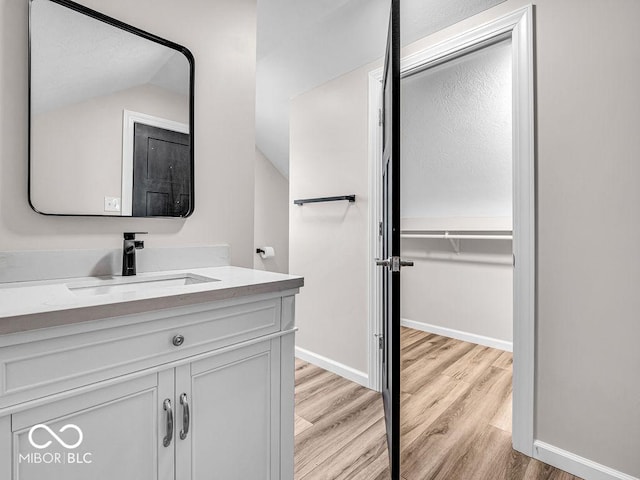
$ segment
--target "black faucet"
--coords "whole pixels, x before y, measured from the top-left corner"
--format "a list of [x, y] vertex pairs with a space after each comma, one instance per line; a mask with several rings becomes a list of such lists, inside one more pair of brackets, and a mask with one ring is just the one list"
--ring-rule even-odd
[[144, 248], [144, 242], [139, 240], [135, 240], [135, 234], [147, 234], [147, 232], [124, 232], [123, 252], [122, 271], [122, 276], [131, 276], [136, 275], [136, 250]]

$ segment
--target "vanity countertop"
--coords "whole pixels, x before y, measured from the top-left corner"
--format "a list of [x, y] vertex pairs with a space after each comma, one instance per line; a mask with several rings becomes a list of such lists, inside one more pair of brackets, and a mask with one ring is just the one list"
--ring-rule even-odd
[[146, 273], [139, 273], [134, 281], [152, 280], [159, 277], [186, 274], [214, 279], [215, 281], [185, 285], [160, 287], [134, 291], [124, 291], [92, 295], [79, 295], [67, 287], [88, 285], [99, 280], [112, 280], [117, 283], [135, 277], [90, 277], [0, 284], [0, 335], [81, 322], [228, 299], [237, 297], [296, 289], [304, 285], [303, 277], [229, 266]]

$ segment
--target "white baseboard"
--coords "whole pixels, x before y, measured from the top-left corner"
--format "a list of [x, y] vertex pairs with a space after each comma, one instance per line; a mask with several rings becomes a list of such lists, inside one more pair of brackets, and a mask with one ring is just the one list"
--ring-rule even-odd
[[513, 343], [493, 338], [452, 329], [406, 319], [401, 319], [401, 325], [406, 327], [415, 329], [460, 340], [494, 348], [509, 352], [513, 352]]
[[300, 359], [322, 368], [368, 388], [369, 384], [368, 374], [323, 356], [296, 346], [295, 349], [295, 356]]
[[586, 480], [639, 480], [637, 478], [610, 468], [538, 440], [534, 441], [534, 458]]

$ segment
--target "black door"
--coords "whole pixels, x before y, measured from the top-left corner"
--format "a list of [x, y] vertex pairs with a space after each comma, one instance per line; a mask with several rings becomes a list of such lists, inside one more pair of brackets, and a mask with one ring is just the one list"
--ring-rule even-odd
[[191, 201], [191, 180], [192, 176], [189, 141], [190, 135], [139, 123], [134, 123], [134, 162], [132, 216], [151, 216], [184, 217], [190, 213]]
[[390, 480], [400, 480], [400, 280], [400, 270], [402, 266], [410, 266], [412, 262], [403, 262], [400, 257], [400, 35], [399, 0], [392, 0], [383, 82], [383, 107], [382, 202], [382, 249], [383, 259], [376, 262], [385, 269], [382, 275], [383, 321], [382, 389], [390, 465]]

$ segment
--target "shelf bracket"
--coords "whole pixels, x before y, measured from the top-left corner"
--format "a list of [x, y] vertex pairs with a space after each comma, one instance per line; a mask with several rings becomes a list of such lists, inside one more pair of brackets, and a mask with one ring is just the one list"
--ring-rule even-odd
[[444, 237], [446, 239], [448, 239], [452, 246], [456, 254], [460, 254], [460, 239], [455, 239], [450, 237], [449, 232], [445, 232]]

